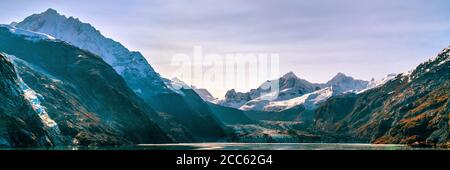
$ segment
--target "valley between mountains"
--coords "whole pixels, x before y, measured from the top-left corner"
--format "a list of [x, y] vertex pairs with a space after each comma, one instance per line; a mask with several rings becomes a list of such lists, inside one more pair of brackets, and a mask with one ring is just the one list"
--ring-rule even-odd
[[223, 98], [215, 98], [207, 90], [188, 86], [178, 90], [173, 90], [172, 85], [183, 82], [164, 78], [155, 71], [140, 52], [130, 51], [120, 43], [104, 36], [95, 27], [76, 18], [62, 15], [52, 8], [47, 11], [29, 16], [22, 21], [0, 26], [0, 147], [106, 146], [131, 145], [149, 143], [241, 142], [295, 143], [308, 142], [402, 144], [420, 147], [450, 147], [450, 48], [445, 48], [434, 57], [420, 64], [412, 70], [404, 73], [386, 75], [384, 79], [367, 81], [355, 79], [343, 73], [338, 73], [326, 83], [312, 83], [290, 72], [273, 81], [279, 82], [279, 96], [273, 100], [267, 100], [264, 96], [268, 90], [258, 86], [247, 92], [238, 92], [231, 88]]

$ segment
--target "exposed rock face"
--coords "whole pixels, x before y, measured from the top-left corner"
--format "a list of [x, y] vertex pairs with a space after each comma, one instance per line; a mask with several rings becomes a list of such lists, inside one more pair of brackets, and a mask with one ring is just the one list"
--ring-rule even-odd
[[208, 90], [204, 88], [200, 88], [192, 87], [193, 90], [205, 101], [213, 101], [217, 99], [215, 98], [214, 97]]
[[271, 91], [260, 87], [256, 89], [253, 89], [248, 93], [237, 92], [233, 89], [227, 92], [224, 99], [219, 100], [214, 103], [229, 107], [238, 108], [242, 110], [267, 111], [271, 112], [274, 111], [281, 111], [293, 108], [299, 105], [303, 105], [306, 109], [313, 110], [321, 103], [325, 101], [331, 96], [348, 92], [358, 92], [367, 88], [369, 83], [368, 81], [358, 80], [355, 79], [342, 73], [339, 73], [326, 83], [311, 83], [303, 79], [297, 77], [293, 72], [290, 72], [276, 80], [268, 81], [269, 83], [277, 81], [279, 84], [279, 89], [278, 96], [272, 100], [266, 100], [263, 95]]
[[408, 74], [401, 74], [381, 86], [371, 89], [359, 94], [350, 94], [334, 97], [317, 109], [314, 128], [320, 131], [338, 135], [349, 136], [355, 140], [377, 143], [431, 144], [435, 144], [448, 145], [450, 137], [449, 121], [450, 115], [450, 61], [449, 57], [450, 51], [447, 47], [437, 57], [433, 59], [421, 64]]
[[[77, 19], [72, 17], [66, 17], [60, 14], [56, 10], [50, 9], [42, 13], [32, 15], [15, 25], [19, 28], [44, 33], [66, 42], [77, 47], [90, 52], [100, 57], [107, 63], [124, 79], [126, 83], [144, 102], [152, 107], [159, 114], [149, 116], [158, 123], [169, 136], [178, 142], [209, 141], [214, 141], [225, 136], [224, 129], [221, 128], [220, 122], [214, 119], [214, 115], [208, 107], [198, 95], [190, 93], [193, 89], [187, 89], [184, 91], [189, 91], [187, 95], [170, 87], [171, 82], [161, 77], [148, 63], [144, 56], [140, 52], [130, 51], [121, 44], [111, 39], [104, 37], [101, 33], [88, 23], [84, 23]], [[209, 131], [199, 130], [205, 128], [215, 132], [214, 134]], [[199, 105], [190, 105], [190, 103], [195, 103]], [[189, 102], [196, 99], [200, 101]], [[187, 96], [195, 96], [191, 98]]]
[[252, 98], [250, 94], [251, 93], [248, 93], [236, 92], [235, 89], [232, 89], [226, 92], [224, 100], [220, 101], [219, 100], [219, 104], [225, 106], [234, 108], [238, 108], [245, 104], [247, 102], [251, 100]]
[[264, 106], [270, 102], [268, 100], [263, 98], [265, 94], [269, 93], [271, 89], [262, 88], [266, 83], [279, 82], [279, 92], [276, 100], [283, 100], [295, 98], [305, 94], [310, 93], [321, 88], [321, 86], [316, 84], [311, 83], [303, 79], [298, 78], [294, 73], [290, 72], [283, 76], [278, 79], [269, 81], [264, 83], [259, 87], [257, 89], [253, 89], [248, 92], [237, 92], [233, 89], [227, 92], [224, 99], [219, 99], [216, 103], [224, 106], [243, 109], [244, 110], [253, 110], [264, 111]]
[[291, 96], [300, 96], [304, 94], [312, 92], [321, 88], [321, 85], [315, 84], [308, 81], [300, 78], [296, 76], [293, 72], [290, 72], [278, 79], [280, 87], [280, 93], [278, 98], [291, 98]]
[[[13, 26], [0, 25], [0, 52], [6, 52], [0, 54], [0, 136], [0, 147], [17, 147], [71, 145], [119, 145], [143, 143], [218, 141], [226, 138], [229, 131], [233, 134], [233, 141], [258, 142], [349, 142], [402, 143], [420, 146], [438, 145], [449, 146], [450, 132], [450, 61], [449, 57], [450, 49], [446, 49], [435, 58], [420, 65], [410, 73], [397, 75], [388, 75], [385, 79], [369, 82], [355, 79], [340, 73], [326, 83], [320, 84], [312, 83], [297, 77], [294, 73], [290, 72], [276, 80], [279, 84], [280, 92], [277, 99], [270, 101], [260, 98], [270, 90], [259, 87], [244, 93], [228, 90], [224, 100], [217, 101], [221, 106], [205, 102], [211, 100], [211, 95], [204, 91], [187, 88], [176, 89], [170, 88], [175, 82], [160, 77], [151, 67], [140, 53], [130, 51], [119, 43], [105, 37], [93, 27], [72, 17], [67, 18], [50, 9], [43, 13], [30, 16], [22, 22], [13, 24], [28, 30], [17, 29]], [[197, 93], [205, 94], [200, 97]]]
[[370, 89], [380, 86], [393, 79], [397, 76], [397, 74], [391, 73], [382, 78], [378, 80], [377, 80], [373, 78], [371, 80], [367, 86], [367, 89]]
[[88, 23], [83, 23], [75, 17], [68, 17], [61, 15], [54, 9], [49, 9], [41, 14], [34, 14], [26, 18], [22, 21], [16, 24], [15, 27], [23, 29], [47, 34], [71, 44], [82, 49], [90, 52], [99, 56], [107, 63], [113, 67], [116, 72], [122, 76], [133, 91], [139, 94], [146, 95], [152, 95], [159, 92], [169, 91], [161, 78], [147, 62], [142, 54], [134, 51], [130, 51], [120, 43], [108, 38], [104, 37], [101, 33]]
[[357, 92], [367, 88], [369, 83], [368, 81], [361, 80], [357, 80], [352, 77], [346, 75], [342, 73], [339, 73], [324, 85], [327, 87], [332, 87], [335, 92], [337, 94], [345, 92]]
[[53, 145], [45, 130], [44, 126], [37, 114], [33, 110], [29, 102], [24, 98], [23, 93], [20, 89], [19, 84], [19, 80], [15, 71], [14, 66], [3, 53], [0, 53], [0, 100], [1, 98], [0, 107], [0, 147], [28, 147], [49, 146]]
[[[54, 145], [57, 140], [62, 145], [114, 145], [138, 143], [152, 143], [171, 142], [165, 134], [147, 115], [156, 115], [155, 111], [145, 103], [129, 89], [122, 77], [117, 74], [114, 69], [97, 56], [58, 40], [46, 39], [30, 39], [29, 34], [18, 34], [5, 27], [0, 27], [0, 51], [11, 54], [18, 74], [27, 86], [25, 89], [33, 92], [30, 98], [35, 112], [48, 114], [48, 118], [55, 122], [50, 126], [58, 128], [58, 133], [46, 130]], [[24, 114], [17, 110], [16, 114]]]

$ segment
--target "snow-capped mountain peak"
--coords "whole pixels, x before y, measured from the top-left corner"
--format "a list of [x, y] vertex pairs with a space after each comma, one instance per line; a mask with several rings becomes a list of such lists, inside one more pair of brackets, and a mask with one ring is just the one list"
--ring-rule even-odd
[[388, 81], [391, 80], [397, 76], [397, 74], [393, 73], [391, 73], [382, 78], [378, 80], [374, 78], [373, 77], [369, 83], [367, 88], [369, 89], [374, 88], [380, 86], [384, 84]]
[[[48, 34], [56, 38], [90, 52], [99, 56], [115, 69], [126, 81], [129, 86], [136, 92], [141, 95], [153, 95], [151, 94], [143, 94], [138, 92], [156, 93], [163, 91], [170, 91], [166, 86], [158, 73], [154, 71], [142, 54], [138, 52], [130, 51], [120, 43], [104, 36], [95, 28], [90, 24], [81, 22], [78, 18], [71, 17], [67, 17], [58, 13], [56, 10], [50, 8], [44, 12], [39, 14], [34, 14], [26, 18], [22, 21], [16, 24], [17, 27], [26, 30]], [[149, 88], [149, 90], [142, 89], [144, 88]]]
[[252, 100], [247, 103], [247, 104], [240, 107], [241, 110], [254, 110], [275, 111], [280, 111], [292, 108], [299, 105], [303, 105], [305, 108], [310, 110], [314, 109], [320, 104], [325, 101], [332, 96], [334, 92], [332, 87], [327, 87], [323, 89], [322, 89], [296, 97], [284, 100], [266, 101], [262, 102], [257, 99]]
[[333, 87], [335, 91], [339, 93], [348, 92], [355, 92], [360, 91], [367, 88], [367, 85], [370, 83], [367, 81], [354, 79], [353, 77], [345, 75], [344, 73], [339, 72], [330, 80], [326, 83], [326, 86], [329, 87]]
[[192, 87], [193, 90], [205, 101], [215, 101], [216, 99], [208, 90], [204, 88], [200, 88]]
[[319, 104], [325, 101], [332, 96], [343, 93], [352, 92], [352, 93], [360, 91], [367, 88], [369, 81], [359, 80], [355, 79], [340, 72], [336, 74], [333, 78], [326, 83], [312, 83], [306, 80], [300, 78], [292, 72], [289, 72], [278, 79], [279, 84], [278, 97], [273, 100], [264, 99], [264, 92], [261, 88], [253, 89], [245, 93], [237, 92], [233, 89], [228, 91], [224, 99], [217, 100], [216, 103], [224, 106], [238, 108], [242, 110], [255, 110], [276, 111], [280, 111], [291, 108], [295, 105], [302, 105], [309, 109], [314, 109]]
[[282, 78], [287, 79], [297, 79], [299, 78], [295, 75], [296, 74], [291, 71], [282, 76]]
[[350, 77], [341, 72], [339, 72], [329, 81], [335, 81], [347, 78], [348, 77]]

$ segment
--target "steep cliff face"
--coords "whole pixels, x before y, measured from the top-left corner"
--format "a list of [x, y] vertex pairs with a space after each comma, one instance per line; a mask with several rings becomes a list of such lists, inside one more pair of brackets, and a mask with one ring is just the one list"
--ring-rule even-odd
[[419, 145], [431, 145], [438, 144], [447, 146], [450, 138], [449, 120], [450, 116], [450, 61], [449, 57], [450, 51], [447, 47], [435, 58], [421, 64], [412, 71], [408, 73], [399, 75], [381, 86], [366, 91], [357, 95], [345, 95], [332, 98], [317, 109], [314, 128], [319, 131], [350, 136], [357, 140], [378, 143], [401, 143]]
[[10, 28], [0, 27], [0, 51], [11, 54], [19, 76], [26, 86], [21, 89], [27, 91], [28, 100], [32, 101], [33, 110], [39, 113], [48, 115], [48, 125], [55, 128], [50, 132], [55, 139], [59, 139], [60, 145], [110, 145], [140, 143], [150, 143], [171, 142], [165, 134], [147, 115], [156, 115], [155, 111], [147, 105], [129, 89], [122, 77], [117, 74], [114, 69], [97, 56], [58, 40], [46, 39], [30, 39], [29, 34], [18, 34]]
[[31, 104], [25, 99], [23, 92], [20, 87], [18, 78], [13, 65], [7, 58], [5, 54], [0, 53], [0, 100], [1, 98], [0, 107], [0, 147], [26, 147], [51, 146], [53, 143], [46, 133], [44, 125], [37, 114], [32, 108]]
[[[155, 116], [153, 113], [150, 117], [158, 123], [158, 125], [166, 127], [162, 129], [178, 142], [209, 141], [214, 141], [225, 136], [224, 129], [221, 129], [220, 123], [212, 117], [215, 115], [208, 109], [203, 109], [208, 107], [197, 94], [182, 94], [170, 87], [171, 82], [161, 77], [151, 66], [140, 52], [134, 51], [130, 51], [120, 43], [104, 36], [94, 27], [88, 23], [84, 23], [78, 19], [73, 17], [67, 17], [60, 14], [54, 9], [49, 9], [41, 14], [34, 14], [26, 18], [22, 21], [16, 24], [17, 27], [26, 30], [48, 34], [53, 37], [64, 41], [72, 45], [94, 54], [100, 57], [116, 71], [125, 81], [127, 86], [148, 105], [149, 105], [159, 114]], [[199, 100], [191, 103], [202, 103], [198, 105], [190, 105], [190, 101]], [[214, 130], [214, 133], [198, 129], [209, 129]]]
[[31, 31], [43, 33], [47, 34], [71, 44], [75, 46], [99, 56], [107, 63], [112, 66], [117, 73], [122, 76], [133, 91], [143, 95], [152, 95], [159, 92], [167, 92], [169, 90], [164, 84], [161, 78], [147, 62], [143, 55], [141, 53], [134, 51], [130, 51], [120, 43], [108, 38], [104, 37], [101, 33], [88, 23], [83, 23], [79, 20], [73, 17], [67, 17], [58, 13], [55, 9], [49, 9], [43, 13], [31, 15], [15, 25], [18, 28]]

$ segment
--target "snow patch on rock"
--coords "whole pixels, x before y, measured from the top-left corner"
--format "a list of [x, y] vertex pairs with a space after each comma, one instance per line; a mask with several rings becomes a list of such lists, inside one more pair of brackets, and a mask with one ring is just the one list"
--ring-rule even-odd
[[25, 39], [33, 41], [44, 40], [55, 40], [55, 38], [49, 35], [42, 33], [31, 31], [26, 30], [18, 28], [15, 27], [10, 25], [0, 24], [0, 27], [8, 29], [11, 33], [21, 36], [24, 36], [25, 38]]
[[257, 99], [255, 99], [245, 104], [244, 106], [240, 107], [240, 109], [245, 110], [255, 110], [276, 111], [280, 111], [292, 108], [296, 106], [301, 105], [305, 106], [305, 108], [309, 109], [313, 109], [317, 108], [318, 105], [333, 96], [334, 92], [332, 87], [326, 87], [326, 88], [309, 93], [306, 94], [301, 96], [290, 99], [284, 100], [264, 101]]

